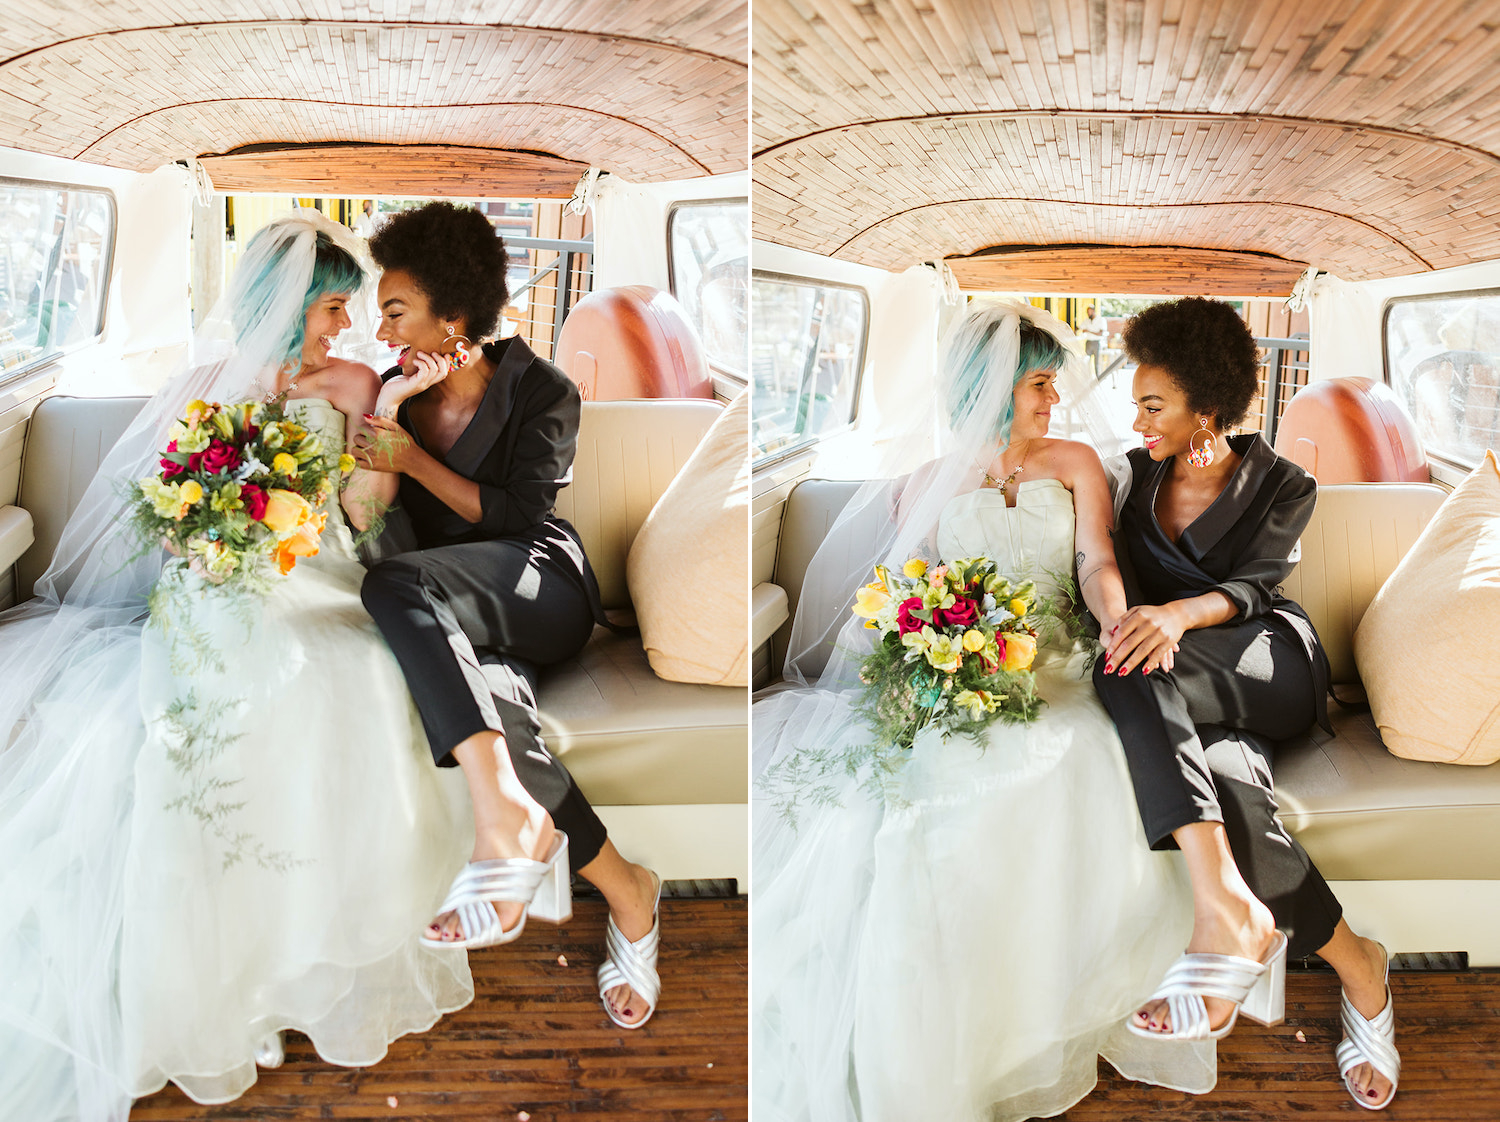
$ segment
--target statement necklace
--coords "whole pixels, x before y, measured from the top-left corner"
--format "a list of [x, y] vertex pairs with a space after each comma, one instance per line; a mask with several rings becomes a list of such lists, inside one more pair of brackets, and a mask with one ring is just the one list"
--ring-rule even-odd
[[983, 473], [984, 485], [994, 487], [1002, 493], [1013, 483], [1022, 472], [1030, 450], [1030, 441], [1028, 441], [1020, 462], [1016, 468], [1003, 479], [997, 479], [986, 470]]

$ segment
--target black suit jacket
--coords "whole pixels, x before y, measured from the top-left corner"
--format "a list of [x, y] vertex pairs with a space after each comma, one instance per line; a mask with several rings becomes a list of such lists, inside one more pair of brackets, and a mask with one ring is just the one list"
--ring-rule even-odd
[[[577, 386], [553, 364], [538, 357], [520, 337], [484, 344], [485, 355], [498, 367], [470, 423], [441, 461], [453, 471], [479, 484], [482, 516], [478, 523], [469, 523], [409, 476], [401, 476], [399, 496], [420, 549], [501, 538], [534, 538], [552, 518], [558, 490], [570, 483], [579, 427], [580, 397]], [[401, 403], [396, 419], [420, 446], [422, 442], [408, 416], [408, 402]], [[385, 373], [385, 379], [399, 373], [399, 366]]]
[[[1121, 513], [1117, 541], [1129, 604], [1158, 604], [1215, 591], [1225, 594], [1239, 611], [1226, 627], [1254, 621], [1284, 634], [1304, 648], [1320, 699], [1325, 699], [1330, 678], [1327, 660], [1313, 625], [1301, 606], [1282, 595], [1280, 587], [1300, 557], [1300, 537], [1311, 517], [1318, 496], [1316, 482], [1305, 470], [1276, 454], [1258, 433], [1228, 437], [1228, 443], [1242, 458], [1225, 490], [1173, 543], [1157, 521], [1154, 507], [1169, 462], [1155, 462], [1144, 448], [1128, 452], [1132, 473], [1130, 491]], [[1320, 700], [1318, 722], [1327, 728], [1326, 701]]]

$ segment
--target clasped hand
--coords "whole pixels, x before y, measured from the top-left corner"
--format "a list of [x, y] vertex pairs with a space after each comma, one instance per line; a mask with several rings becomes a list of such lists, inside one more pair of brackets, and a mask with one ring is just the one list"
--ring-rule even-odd
[[1174, 655], [1188, 623], [1178, 608], [1171, 603], [1162, 605], [1141, 605], [1127, 610], [1106, 635], [1105, 668], [1107, 673], [1127, 674], [1140, 665], [1146, 674], [1155, 669], [1170, 671], [1174, 664]]

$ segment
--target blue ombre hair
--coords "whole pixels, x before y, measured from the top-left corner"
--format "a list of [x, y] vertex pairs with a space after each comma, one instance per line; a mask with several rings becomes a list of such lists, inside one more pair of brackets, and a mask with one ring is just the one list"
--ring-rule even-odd
[[[300, 357], [305, 339], [306, 312], [321, 298], [332, 293], [354, 295], [368, 279], [358, 261], [323, 232], [317, 232], [315, 257], [311, 279], [303, 301], [301, 314], [287, 325], [276, 359], [280, 362], [294, 361]], [[281, 247], [266, 258], [258, 274], [245, 278], [236, 277], [237, 307], [233, 312], [237, 328], [242, 335], [258, 325], [256, 310], [270, 306], [272, 290], [280, 281], [279, 272], [286, 254], [295, 242], [288, 238]], [[260, 239], [277, 236], [273, 227], [269, 226], [257, 232], [247, 245], [247, 255]], [[234, 312], [244, 312], [244, 319]]]
[[[977, 404], [986, 380], [992, 373], [987, 365], [994, 336], [1004, 319], [996, 316], [984, 329], [975, 345], [961, 357], [949, 383], [948, 403], [951, 425], [957, 430]], [[1023, 317], [1020, 322], [1018, 359], [1011, 383], [1011, 389], [1030, 373], [1040, 370], [1055, 370], [1064, 366], [1068, 353], [1064, 344], [1050, 333]], [[993, 437], [1002, 443], [1007, 442], [1014, 415], [1014, 402], [1012, 393], [1005, 396], [1003, 407], [995, 422]]]

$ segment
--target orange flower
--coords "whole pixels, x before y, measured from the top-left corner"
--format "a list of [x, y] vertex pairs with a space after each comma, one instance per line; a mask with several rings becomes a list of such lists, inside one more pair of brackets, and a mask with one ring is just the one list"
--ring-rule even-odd
[[280, 572], [284, 575], [293, 568], [298, 556], [315, 556], [319, 551], [319, 537], [325, 525], [327, 516], [326, 512], [319, 511], [299, 526], [293, 534], [278, 542], [275, 558]]
[[1005, 635], [1004, 668], [1008, 671], [1021, 671], [1030, 669], [1037, 652], [1037, 643], [1035, 637], [1024, 632]]
[[267, 491], [267, 505], [261, 520], [279, 536], [287, 534], [304, 524], [312, 515], [311, 507], [299, 494], [284, 489], [272, 488]]

